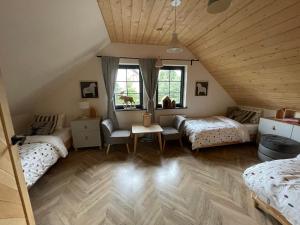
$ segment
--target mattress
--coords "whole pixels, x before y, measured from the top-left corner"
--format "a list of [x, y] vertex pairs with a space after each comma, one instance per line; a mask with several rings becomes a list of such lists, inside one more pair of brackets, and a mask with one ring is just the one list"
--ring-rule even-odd
[[291, 224], [296, 225], [300, 225], [300, 179], [300, 154], [297, 158], [271, 161], [259, 164], [246, 169], [243, 175], [244, 180], [249, 189], [255, 193], [260, 199], [281, 213]]
[[23, 145], [19, 146], [19, 153], [26, 184], [28, 188], [35, 184], [39, 178], [43, 176], [43, 175], [51, 166], [55, 164], [60, 157], [65, 157], [69, 154], [63, 142], [61, 137], [51, 135], [37, 136], [27, 136], [25, 141]]
[[71, 129], [69, 128], [61, 128], [63, 129], [55, 130], [55, 131], [52, 135], [60, 138], [63, 142], [63, 143], [67, 143], [71, 138], [72, 137], [71, 133]]
[[241, 143], [250, 141], [250, 137], [246, 127], [236, 121], [230, 119], [225, 117], [219, 116], [215, 116], [211, 117], [196, 119], [188, 119], [185, 123], [185, 132], [189, 139], [192, 144], [192, 149], [202, 148], [207, 147], [232, 143]]
[[251, 135], [256, 135], [258, 132], [258, 124], [249, 124], [245, 123], [247, 124], [243, 124], [244, 126], [247, 130], [250, 136]]

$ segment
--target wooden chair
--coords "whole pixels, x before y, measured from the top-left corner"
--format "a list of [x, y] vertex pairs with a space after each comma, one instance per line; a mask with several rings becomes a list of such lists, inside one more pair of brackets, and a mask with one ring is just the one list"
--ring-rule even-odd
[[162, 127], [163, 129], [162, 135], [163, 137], [163, 150], [165, 149], [166, 141], [173, 140], [179, 140], [180, 146], [183, 147], [182, 140], [183, 129], [185, 120], [186, 120], [185, 117], [176, 115], [173, 122], [173, 126], [171, 127]]
[[104, 140], [107, 145], [106, 155], [107, 153], [108, 155], [110, 148], [110, 146], [116, 144], [125, 144], [127, 149], [128, 153], [130, 153], [129, 143], [131, 142], [131, 132], [128, 130], [114, 130], [113, 124], [111, 120], [110, 119], [106, 119], [101, 122], [101, 124], [103, 132]]

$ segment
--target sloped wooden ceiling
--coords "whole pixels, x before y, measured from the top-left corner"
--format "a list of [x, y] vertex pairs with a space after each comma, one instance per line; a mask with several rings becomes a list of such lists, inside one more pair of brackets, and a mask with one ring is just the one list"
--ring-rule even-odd
[[[182, 0], [182, 4], [178, 8], [177, 18], [178, 22], [177, 27], [180, 41], [192, 52], [196, 55], [217, 80], [239, 104], [259, 106], [271, 108], [286, 107], [300, 109], [300, 0], [233, 0], [229, 9], [222, 13], [214, 15], [206, 13], [207, 0]], [[140, 44], [167, 44], [170, 40], [173, 29], [174, 13], [170, 4], [170, 0], [97, 0], [102, 13], [112, 42], [118, 42]]]

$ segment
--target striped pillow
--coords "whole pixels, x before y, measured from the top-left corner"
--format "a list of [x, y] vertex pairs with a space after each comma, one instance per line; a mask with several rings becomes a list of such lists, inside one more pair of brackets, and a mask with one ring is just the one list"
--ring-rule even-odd
[[52, 134], [54, 132], [58, 122], [58, 114], [53, 114], [51, 115], [35, 115], [34, 118], [34, 122], [52, 122], [51, 125], [50, 134]]

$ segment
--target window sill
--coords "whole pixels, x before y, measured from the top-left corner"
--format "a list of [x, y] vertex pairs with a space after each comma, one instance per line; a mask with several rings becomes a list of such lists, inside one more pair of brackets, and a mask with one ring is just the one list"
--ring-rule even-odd
[[156, 110], [175, 110], [182, 109], [186, 109], [189, 107], [175, 107], [177, 108], [168, 109], [160, 108], [156, 108]]
[[133, 111], [145, 111], [146, 109], [137, 108], [134, 108], [130, 109], [115, 109], [116, 112], [120, 112]]

